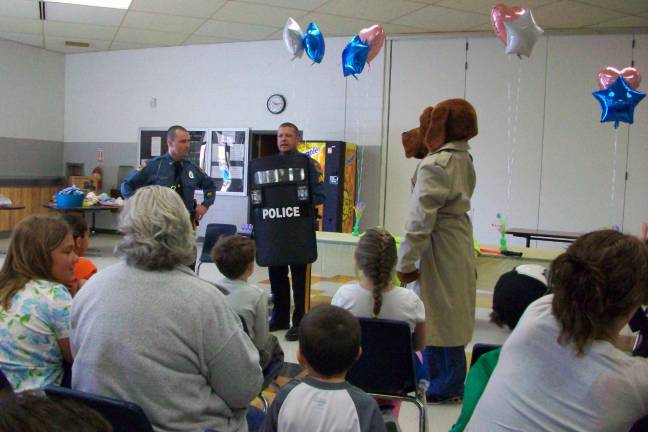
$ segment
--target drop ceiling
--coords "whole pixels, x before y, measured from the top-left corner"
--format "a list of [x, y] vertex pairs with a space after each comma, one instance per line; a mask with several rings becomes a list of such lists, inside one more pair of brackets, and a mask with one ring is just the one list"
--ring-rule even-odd
[[[140, 48], [280, 39], [286, 19], [293, 16], [304, 29], [310, 21], [318, 24], [325, 36], [351, 36], [361, 29], [377, 23], [382, 24], [388, 35], [401, 35], [431, 33], [490, 31], [489, 11], [496, 0], [133, 0], [128, 10], [113, 9], [45, 2], [45, 20], [40, 19], [39, 2], [34, 0], [0, 0], [0, 39], [6, 39], [63, 53], [132, 49]], [[531, 8], [538, 24], [546, 30], [608, 31], [613, 30], [648, 32], [648, 0], [522, 0], [510, 4]]]

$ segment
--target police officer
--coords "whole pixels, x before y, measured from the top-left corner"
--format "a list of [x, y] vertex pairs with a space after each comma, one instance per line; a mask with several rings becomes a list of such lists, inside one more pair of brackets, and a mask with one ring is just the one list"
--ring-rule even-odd
[[[310, 300], [310, 264], [268, 267], [274, 306], [270, 324], [270, 330], [288, 329], [285, 338], [290, 341], [297, 341], [299, 324], [308, 307]], [[296, 125], [287, 122], [280, 125], [277, 132], [277, 144], [280, 154], [284, 155], [297, 153], [298, 137], [298, 129]], [[321, 165], [313, 159], [309, 158], [310, 170], [309, 187], [313, 205], [318, 205], [324, 203], [325, 195]], [[290, 296], [291, 284], [288, 275], [289, 266], [291, 275], [294, 307], [292, 318], [292, 326], [290, 326]], [[286, 241], [291, 241], [287, 237]]]
[[[138, 188], [150, 185], [168, 186], [178, 192], [191, 216], [192, 222], [196, 224], [200, 221], [210, 206], [214, 201], [216, 188], [211, 178], [201, 169], [186, 159], [190, 149], [190, 134], [184, 127], [176, 125], [169, 128], [166, 135], [168, 150], [167, 154], [152, 159], [147, 163], [141, 165], [128, 176], [124, 180], [121, 185], [121, 192], [125, 199], [132, 196]], [[194, 195], [196, 189], [202, 189], [204, 193], [204, 198], [201, 204], [195, 206]]]

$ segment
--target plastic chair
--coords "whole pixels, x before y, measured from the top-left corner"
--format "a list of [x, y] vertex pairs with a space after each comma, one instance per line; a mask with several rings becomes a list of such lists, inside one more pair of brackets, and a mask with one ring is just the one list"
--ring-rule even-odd
[[[367, 318], [359, 318], [360, 325], [362, 330], [362, 355], [347, 374], [347, 381], [375, 397], [410, 402], [416, 405], [419, 411], [419, 431], [423, 432], [427, 430], [427, 421], [424, 394], [418, 389], [413, 355], [413, 347], [410, 328], [408, 324], [402, 321]], [[414, 392], [414, 396], [409, 395]]]
[[481, 355], [485, 354], [493, 350], [497, 349], [501, 347], [501, 345], [476, 343], [473, 346], [471, 358], [470, 367], [474, 365]]
[[100, 413], [112, 426], [114, 432], [154, 432], [152, 425], [140, 406], [134, 403], [96, 395], [79, 391], [50, 385], [45, 387], [44, 390], [48, 397], [53, 400], [62, 399], [72, 399], [82, 403], [92, 409]]
[[233, 235], [237, 233], [237, 225], [213, 223], [207, 225], [201, 255], [198, 260], [198, 264], [196, 270], [196, 274], [199, 274], [199, 270], [202, 263], [206, 262], [209, 263], [213, 262], [211, 255], [212, 248], [221, 236]]

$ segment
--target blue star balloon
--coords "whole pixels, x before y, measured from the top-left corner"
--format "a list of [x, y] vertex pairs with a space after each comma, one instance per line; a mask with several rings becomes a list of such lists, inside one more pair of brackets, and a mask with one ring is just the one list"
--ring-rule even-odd
[[356, 74], [360, 74], [363, 70], [364, 66], [367, 61], [369, 50], [369, 46], [361, 41], [359, 35], [355, 35], [351, 41], [346, 46], [343, 51], [342, 56], [343, 75], [346, 77], [350, 75], [357, 79]]
[[599, 103], [602, 111], [600, 123], [613, 121], [615, 129], [619, 127], [619, 122], [624, 122], [629, 124], [633, 124], [635, 107], [646, 95], [645, 93], [635, 90], [628, 85], [622, 76], [619, 76], [613, 84], [606, 89], [598, 91], [592, 93]]
[[304, 38], [304, 48], [307, 55], [314, 63], [321, 63], [325, 52], [325, 47], [324, 36], [315, 23], [309, 23]]

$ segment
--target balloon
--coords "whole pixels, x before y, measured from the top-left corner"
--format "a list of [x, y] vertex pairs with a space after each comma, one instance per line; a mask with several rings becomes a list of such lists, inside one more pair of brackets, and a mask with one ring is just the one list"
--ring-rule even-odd
[[507, 43], [507, 33], [504, 24], [506, 22], [515, 20], [523, 13], [525, 9], [517, 6], [509, 7], [503, 4], [498, 4], [491, 9], [491, 22], [495, 33], [505, 46]]
[[382, 48], [384, 43], [385, 38], [385, 34], [384, 29], [381, 25], [374, 25], [368, 28], [362, 30], [358, 34], [360, 39], [364, 44], [368, 45], [369, 49], [367, 60], [367, 63], [370, 63], [378, 54]]
[[317, 25], [313, 23], [309, 23], [305, 34], [304, 41], [305, 50], [307, 55], [313, 62], [317, 63], [321, 63], [324, 56], [325, 50], [325, 46], [324, 37]]
[[634, 118], [634, 110], [636, 106], [647, 94], [633, 89], [626, 83], [623, 76], [619, 76], [612, 85], [605, 89], [597, 91], [592, 93], [599, 103], [602, 111], [600, 122], [614, 122], [615, 129], [619, 127], [619, 122], [624, 122], [632, 125]]
[[510, 21], [504, 21], [507, 36], [506, 51], [507, 54], [516, 54], [519, 56], [525, 56], [529, 57], [538, 37], [544, 33], [542, 29], [536, 24], [531, 11], [527, 9], [518, 15], [517, 19]]
[[304, 34], [299, 25], [294, 19], [289, 17], [285, 25], [283, 32], [283, 39], [287, 49], [293, 55], [293, 59], [302, 57], [304, 49]]
[[353, 75], [357, 79], [356, 75], [361, 73], [367, 60], [370, 48], [360, 40], [359, 35], [355, 35], [351, 41], [346, 46], [343, 51], [342, 56], [343, 75], [346, 77], [349, 75]]
[[632, 88], [636, 90], [641, 82], [641, 74], [635, 67], [627, 67], [619, 71], [613, 67], [607, 66], [600, 70], [597, 76], [599, 88], [600, 90], [607, 89], [620, 76], [622, 76], [627, 84]]

